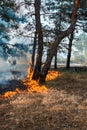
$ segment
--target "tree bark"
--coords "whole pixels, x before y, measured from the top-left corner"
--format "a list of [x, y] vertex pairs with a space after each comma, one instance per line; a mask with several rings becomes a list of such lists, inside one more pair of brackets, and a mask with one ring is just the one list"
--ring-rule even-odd
[[54, 57], [55, 58], [54, 65], [54, 69], [57, 69], [57, 51]]
[[35, 30], [34, 42], [33, 47], [32, 60], [32, 65], [34, 69], [34, 67], [35, 55], [36, 46], [37, 42], [37, 34]]
[[46, 76], [50, 67], [53, 56], [55, 55], [57, 51], [58, 43], [60, 43], [61, 39], [61, 37], [56, 37], [55, 43], [53, 45], [48, 51], [48, 52], [47, 56], [46, 61], [42, 69], [40, 77], [40, 83], [45, 83]]
[[67, 59], [66, 68], [69, 69], [70, 67], [70, 63], [71, 53], [72, 47], [73, 35], [73, 31], [70, 35], [69, 43], [68, 52]]
[[71, 24], [68, 29], [64, 31], [60, 31], [60, 35], [58, 32], [59, 35], [57, 36], [55, 41], [56, 41], [50, 49], [48, 54], [47, 57], [46, 61], [42, 69], [41, 75], [40, 78], [40, 83], [45, 83], [46, 76], [50, 67], [51, 62], [54, 55], [56, 54], [57, 48], [63, 38], [67, 36], [73, 32], [76, 24], [77, 18], [77, 12], [79, 7], [80, 1], [81, 0], [75, 0], [73, 9], [72, 14], [71, 20]]
[[35, 15], [36, 25], [36, 29], [38, 41], [38, 47], [37, 54], [36, 63], [33, 76], [32, 75], [32, 79], [37, 80], [39, 79], [41, 71], [41, 65], [42, 61], [40, 60], [42, 60], [43, 46], [43, 36], [41, 24], [40, 15], [40, 10], [41, 0], [35, 0]]

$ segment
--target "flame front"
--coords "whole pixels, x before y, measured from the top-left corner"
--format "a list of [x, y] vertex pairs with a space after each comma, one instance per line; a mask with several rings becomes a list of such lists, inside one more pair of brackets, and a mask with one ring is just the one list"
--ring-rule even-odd
[[[38, 82], [34, 80], [32, 80], [32, 78], [33, 72], [30, 71], [30, 67], [28, 70], [28, 74], [26, 78], [22, 80], [23, 84], [27, 86], [27, 91], [30, 92], [34, 92], [45, 93], [48, 91], [48, 87], [47, 89], [46, 85], [42, 85], [40, 86]], [[56, 79], [56, 78], [61, 76], [63, 74], [61, 73], [60, 72], [51, 70], [52, 71], [48, 71], [48, 74], [46, 78], [46, 81], [48, 81]], [[7, 98], [8, 98], [16, 94], [17, 93], [21, 93], [22, 91], [21, 92], [18, 88], [14, 91], [10, 91], [6, 92], [3, 96], [0, 97]]]
[[9, 91], [5, 92], [5, 94], [0, 96], [2, 98], [8, 98], [14, 96], [15, 94], [20, 92], [20, 91], [17, 87], [15, 91]]
[[46, 78], [46, 81], [48, 81], [56, 79], [58, 77], [62, 76], [62, 73], [58, 71], [51, 70], [50, 72], [49, 70]]
[[[23, 81], [23, 82], [27, 87], [29, 91], [34, 92], [38, 92], [43, 93], [48, 91], [48, 87], [47, 89], [46, 85], [42, 85], [40, 86], [38, 82], [34, 80], [32, 80], [32, 78], [33, 72], [30, 73], [30, 67], [28, 71], [28, 77], [27, 75], [28, 78], [24, 80]], [[48, 81], [53, 80], [62, 75], [63, 74], [58, 71], [56, 71], [50, 70], [52, 71], [48, 71], [48, 76], [47, 74], [46, 81]]]

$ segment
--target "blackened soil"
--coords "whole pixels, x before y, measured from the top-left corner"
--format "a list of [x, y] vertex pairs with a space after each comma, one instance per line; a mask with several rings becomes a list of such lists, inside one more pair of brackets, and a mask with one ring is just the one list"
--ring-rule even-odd
[[26, 89], [26, 85], [25, 87], [23, 83], [21, 80], [17, 80], [13, 79], [15, 80], [10, 80], [6, 83], [8, 84], [2, 85], [4, 84], [0, 84], [0, 94], [3, 94], [8, 91], [14, 91], [18, 88], [20, 90], [25, 90]]

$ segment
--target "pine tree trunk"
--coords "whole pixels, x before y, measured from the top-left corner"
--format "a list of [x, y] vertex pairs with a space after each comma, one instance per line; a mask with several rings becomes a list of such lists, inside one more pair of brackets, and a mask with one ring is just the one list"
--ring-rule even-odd
[[70, 62], [71, 54], [72, 44], [73, 38], [73, 34], [74, 33], [70, 34], [69, 45], [67, 58], [67, 62], [66, 67], [67, 69], [70, 68]]
[[54, 57], [55, 57], [54, 65], [54, 69], [57, 69], [57, 52]]
[[37, 35], [35, 30], [34, 42], [33, 47], [32, 60], [32, 65], [34, 69], [34, 67], [35, 55], [36, 46], [37, 42]]
[[45, 83], [46, 76], [50, 67], [53, 56], [56, 55], [58, 43], [60, 43], [60, 39], [62, 38], [57, 39], [59, 38], [57, 37], [56, 41], [53, 45], [48, 51], [47, 58], [45, 63], [42, 69], [39, 82], [41, 83]]
[[40, 10], [41, 0], [35, 0], [35, 14], [36, 26], [36, 30], [38, 42], [38, 47], [37, 54], [36, 63], [33, 76], [32, 75], [32, 79], [37, 80], [39, 79], [41, 71], [41, 65], [42, 61], [40, 60], [42, 60], [43, 46], [43, 36], [41, 24], [40, 15]]

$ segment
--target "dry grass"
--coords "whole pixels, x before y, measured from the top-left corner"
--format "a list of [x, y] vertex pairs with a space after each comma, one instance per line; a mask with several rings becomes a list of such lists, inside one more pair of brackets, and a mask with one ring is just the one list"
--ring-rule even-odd
[[8, 99], [5, 99], [1, 98], [0, 101], [0, 130], [87, 130], [87, 73], [64, 72], [63, 73], [61, 76], [56, 77], [56, 79], [54, 80], [47, 81], [45, 88], [46, 86], [48, 90], [46, 93], [44, 93], [27, 91], [27, 92], [18, 93], [12, 97]]

